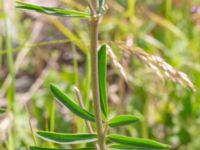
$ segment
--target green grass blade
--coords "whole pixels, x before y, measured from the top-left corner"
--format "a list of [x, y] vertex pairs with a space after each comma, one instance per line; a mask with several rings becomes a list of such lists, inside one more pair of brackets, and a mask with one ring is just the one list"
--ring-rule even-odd
[[140, 138], [134, 138], [121, 135], [115, 134], [111, 134], [113, 135], [108, 135], [107, 139], [113, 142], [125, 145], [137, 147], [137, 148], [150, 149], [158, 150], [163, 149], [163, 150], [165, 149], [169, 149], [169, 146], [164, 144], [162, 144], [158, 142], [151, 140]]
[[109, 121], [109, 126], [112, 127], [116, 127], [130, 124], [135, 123], [139, 121], [139, 118], [135, 116], [129, 115], [120, 115], [122, 116], [118, 116], [113, 118]]
[[32, 10], [37, 12], [44, 13], [50, 15], [58, 16], [71, 17], [77, 17], [86, 18], [90, 17], [90, 14], [88, 13], [75, 10], [69, 9], [64, 9], [52, 7], [48, 7], [36, 5], [28, 3], [21, 2], [17, 1], [16, 4], [16, 8], [26, 9], [28, 10]]
[[93, 142], [97, 141], [97, 135], [95, 134], [68, 134], [52, 132], [40, 131], [38, 131], [37, 134], [37, 136], [46, 141], [53, 142], [51, 143], [66, 144], [75, 144], [86, 143]]
[[86, 148], [79, 148], [67, 149], [63, 149], [49, 148], [45, 148], [33, 146], [32, 146], [28, 148], [30, 149], [28, 150], [95, 150], [95, 148], [88, 147]]
[[98, 65], [99, 73], [99, 81], [100, 95], [101, 105], [102, 111], [106, 118], [107, 116], [107, 102], [108, 104], [107, 99], [107, 91], [106, 84], [107, 68], [107, 60], [106, 49], [106, 45], [102, 45], [100, 48], [100, 49], [98, 53], [98, 57], [99, 61]]
[[82, 108], [72, 100], [71, 99], [70, 97], [69, 97], [58, 88], [54, 85], [52, 84], [51, 83], [50, 88], [53, 94], [59, 101], [60, 102], [64, 105], [75, 114], [80, 117], [86, 120], [92, 121], [94, 122], [95, 120], [94, 115], [90, 113], [86, 110]]
[[6, 111], [6, 109], [2, 108], [0, 108], [0, 115], [5, 113]]

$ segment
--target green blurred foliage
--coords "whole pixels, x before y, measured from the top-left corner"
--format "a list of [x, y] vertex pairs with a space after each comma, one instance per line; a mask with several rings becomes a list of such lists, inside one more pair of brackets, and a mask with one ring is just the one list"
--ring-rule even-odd
[[[100, 41], [110, 44], [126, 71], [132, 78], [131, 82], [127, 84], [113, 66], [110, 60], [108, 74], [109, 101], [111, 108], [109, 111], [112, 114], [116, 113], [116, 108], [120, 108], [117, 113], [122, 114], [127, 113], [132, 114], [136, 114], [142, 117], [142, 121], [138, 125], [116, 130], [130, 136], [134, 136], [147, 137], [153, 139], [157, 139], [162, 142], [172, 145], [173, 150], [199, 150], [200, 132], [199, 128], [200, 124], [200, 81], [199, 77], [200, 71], [200, 19], [199, 14], [191, 13], [192, 8], [200, 4], [199, 0], [182, 0], [181, 2], [177, 0], [148, 0], [144, 1], [136, 0], [134, 7], [129, 7], [128, 0], [108, 0], [108, 9], [105, 15], [100, 28]], [[87, 23], [82, 20], [63, 19], [57, 18], [53, 21], [40, 14], [41, 22], [46, 26], [42, 30], [36, 43], [47, 41], [63, 39], [74, 39], [65, 30], [60, 27], [55, 25], [55, 21], [59, 21], [66, 29], [71, 31], [73, 35], [77, 36], [79, 40], [75, 45], [70, 43], [46, 45], [33, 47], [27, 56], [25, 61], [17, 75], [17, 80], [27, 75], [31, 82], [30, 87], [37, 79], [50, 60], [56, 65], [48, 68], [48, 73], [43, 80], [41, 87], [31, 95], [27, 105], [29, 109], [30, 118], [33, 124], [34, 129], [52, 130], [66, 132], [83, 132], [86, 130], [81, 120], [66, 110], [59, 104], [54, 102], [54, 99], [49, 89], [49, 83], [55, 83], [61, 87], [67, 93], [75, 98], [73, 84], [79, 87], [83, 95], [86, 107], [90, 109], [92, 105], [89, 91], [90, 76], [88, 70], [90, 61], [84, 49], [88, 46], [89, 35], [88, 31]], [[126, 41], [130, 36], [136, 45], [142, 48], [149, 53], [159, 55], [175, 68], [186, 73], [195, 85], [197, 92], [192, 92], [191, 90], [176, 84], [168, 80], [163, 84], [157, 76], [142, 64], [134, 57], [127, 56], [116, 46], [115, 42], [122, 41]], [[15, 10], [15, 20], [12, 28], [16, 30], [13, 36], [13, 45], [14, 49], [20, 46], [20, 50], [14, 51], [15, 58], [25, 46], [24, 45], [31, 36], [26, 33], [31, 31], [37, 21], [34, 16], [17, 10]], [[14, 137], [19, 150], [23, 149], [33, 143], [28, 123], [27, 110], [23, 107], [18, 107], [19, 111], [16, 115], [18, 131], [22, 130], [26, 123], [26, 130]], [[0, 87], [3, 84], [7, 73], [8, 73], [5, 60], [4, 41], [0, 45], [0, 81]], [[87, 9], [79, 6], [79, 1], [66, 1], [62, 0], [62, 6], [72, 7], [80, 9]], [[29, 90], [24, 88], [22, 93], [18, 88], [17, 95], [18, 104], [20, 105], [20, 95], [25, 93]], [[53, 147], [54, 146], [38, 140], [39, 143]], [[159, 21], [152, 17], [151, 13], [159, 17]], [[4, 39], [4, 35], [2, 31], [0, 39]], [[6, 141], [5, 139], [3, 146], [5, 146]], [[83, 45], [78, 45], [77, 43], [82, 43]], [[56, 108], [52, 108], [55, 103]]]

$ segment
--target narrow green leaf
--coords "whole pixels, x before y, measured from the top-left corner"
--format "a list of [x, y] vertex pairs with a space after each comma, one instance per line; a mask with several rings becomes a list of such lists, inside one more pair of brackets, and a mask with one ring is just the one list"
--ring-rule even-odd
[[113, 150], [141, 150], [136, 148], [135, 148], [132, 146], [123, 145], [119, 144], [113, 144], [115, 145], [110, 145], [109, 148]]
[[154, 148], [143, 148], [135, 146], [126, 145], [120, 144], [112, 144], [114, 145], [110, 145], [109, 148], [109, 149], [114, 150], [163, 150], [166, 148], [159, 148], [161, 149], [157, 148], [156, 149]]
[[37, 134], [37, 136], [44, 140], [55, 143], [62, 144], [75, 144], [86, 143], [93, 142], [97, 141], [97, 135], [95, 134], [68, 134], [60, 133], [50, 132], [42, 131], [38, 131]]
[[38, 12], [47, 14], [56, 16], [73, 17], [78, 17], [85, 18], [90, 17], [90, 14], [88, 13], [75, 10], [68, 9], [64, 9], [52, 7], [48, 7], [36, 5], [28, 3], [21, 2], [17, 1], [16, 4], [16, 8], [26, 9], [28, 10], [32, 10]]
[[135, 116], [129, 115], [120, 115], [122, 116], [118, 116], [113, 118], [109, 121], [109, 126], [112, 127], [116, 127], [126, 125], [140, 121], [139, 120], [139, 118]]
[[86, 110], [82, 108], [72, 100], [71, 99], [70, 97], [69, 97], [58, 88], [54, 85], [52, 84], [51, 83], [50, 88], [53, 94], [59, 101], [60, 102], [64, 105], [75, 114], [80, 117], [86, 120], [92, 121], [94, 122], [95, 120], [94, 115], [90, 113]]
[[0, 115], [5, 113], [6, 111], [6, 109], [2, 108], [0, 108]]
[[88, 147], [86, 148], [81, 148], [73, 149], [75, 148], [71, 149], [61, 149], [49, 148], [45, 148], [33, 146], [32, 146], [28, 149], [33, 150], [95, 150], [95, 148]]
[[98, 55], [99, 62], [98, 66], [99, 72], [99, 81], [100, 95], [101, 105], [102, 111], [106, 118], [107, 116], [107, 91], [106, 84], [107, 68], [107, 60], [106, 49], [106, 45], [102, 45], [99, 50]]
[[165, 150], [163, 149], [168, 149], [169, 147], [168, 145], [162, 144], [158, 142], [151, 140], [140, 138], [134, 138], [121, 135], [115, 134], [111, 134], [113, 135], [108, 135], [107, 139], [113, 142], [125, 145], [133, 146], [141, 149], [142, 148], [158, 150], [162, 149]]

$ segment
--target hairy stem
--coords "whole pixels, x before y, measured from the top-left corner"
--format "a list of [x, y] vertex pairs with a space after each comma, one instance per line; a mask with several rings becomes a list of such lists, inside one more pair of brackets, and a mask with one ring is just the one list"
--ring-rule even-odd
[[91, 55], [91, 68], [92, 86], [92, 91], [93, 95], [94, 107], [96, 122], [97, 129], [98, 139], [100, 150], [106, 150], [104, 134], [103, 130], [102, 119], [100, 102], [99, 85], [98, 67], [98, 36], [99, 18], [97, 17], [93, 17], [95, 18], [92, 18], [90, 23], [91, 31], [91, 51], [90, 49]]

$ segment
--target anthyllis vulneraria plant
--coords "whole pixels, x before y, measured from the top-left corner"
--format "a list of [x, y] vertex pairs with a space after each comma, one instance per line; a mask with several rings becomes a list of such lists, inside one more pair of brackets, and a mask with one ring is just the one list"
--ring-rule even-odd
[[[32, 10], [50, 15], [60, 16], [65, 17], [74, 17], [88, 20], [90, 24], [90, 48], [91, 68], [93, 104], [93, 108], [94, 114], [85, 109], [84, 106], [81, 94], [78, 88], [75, 88], [75, 91], [80, 104], [78, 104], [72, 99], [67, 95], [60, 90], [56, 85], [52, 84], [51, 83], [50, 88], [53, 94], [57, 99], [61, 103], [72, 112], [76, 115], [85, 120], [86, 125], [88, 129], [88, 133], [83, 133], [71, 134], [42, 131], [39, 131], [35, 134], [40, 138], [47, 141], [59, 144], [72, 144], [89, 143], [93, 142], [95, 144], [91, 147], [81, 148], [79, 149], [86, 150], [96, 150], [119, 149], [128, 149], [132, 150], [137, 149], [150, 150], [160, 150], [169, 149], [169, 146], [152, 140], [140, 138], [130, 137], [122, 135], [116, 134], [108, 134], [109, 129], [117, 127], [131, 124], [135, 123], [139, 121], [139, 117], [131, 115], [123, 115], [117, 116], [111, 119], [108, 119], [108, 109], [106, 80], [107, 64], [107, 54], [114, 60], [114, 64], [121, 70], [122, 75], [126, 78], [126, 76], [121, 67], [116, 60], [114, 55], [107, 44], [102, 44], [99, 48], [98, 41], [98, 36], [100, 21], [105, 13], [105, 6], [106, 0], [88, 0], [88, 6], [91, 12], [84, 12], [76, 10], [41, 6], [26, 3], [22, 2], [16, 2], [16, 7], [23, 9]], [[139, 51], [133, 51], [125, 47], [120, 47], [127, 50], [135, 55], [147, 65], [155, 70], [157, 74], [161, 74], [159, 71], [160, 68], [164, 70], [165, 74], [178, 82], [183, 83], [189, 84], [190, 88], [194, 88], [193, 84], [189, 82], [187, 77], [183, 74], [175, 71], [160, 58], [151, 56], [143, 52]], [[36, 146], [30, 146], [30, 150], [53, 150], [53, 148], [44, 148]], [[92, 125], [94, 122], [96, 126]]]

